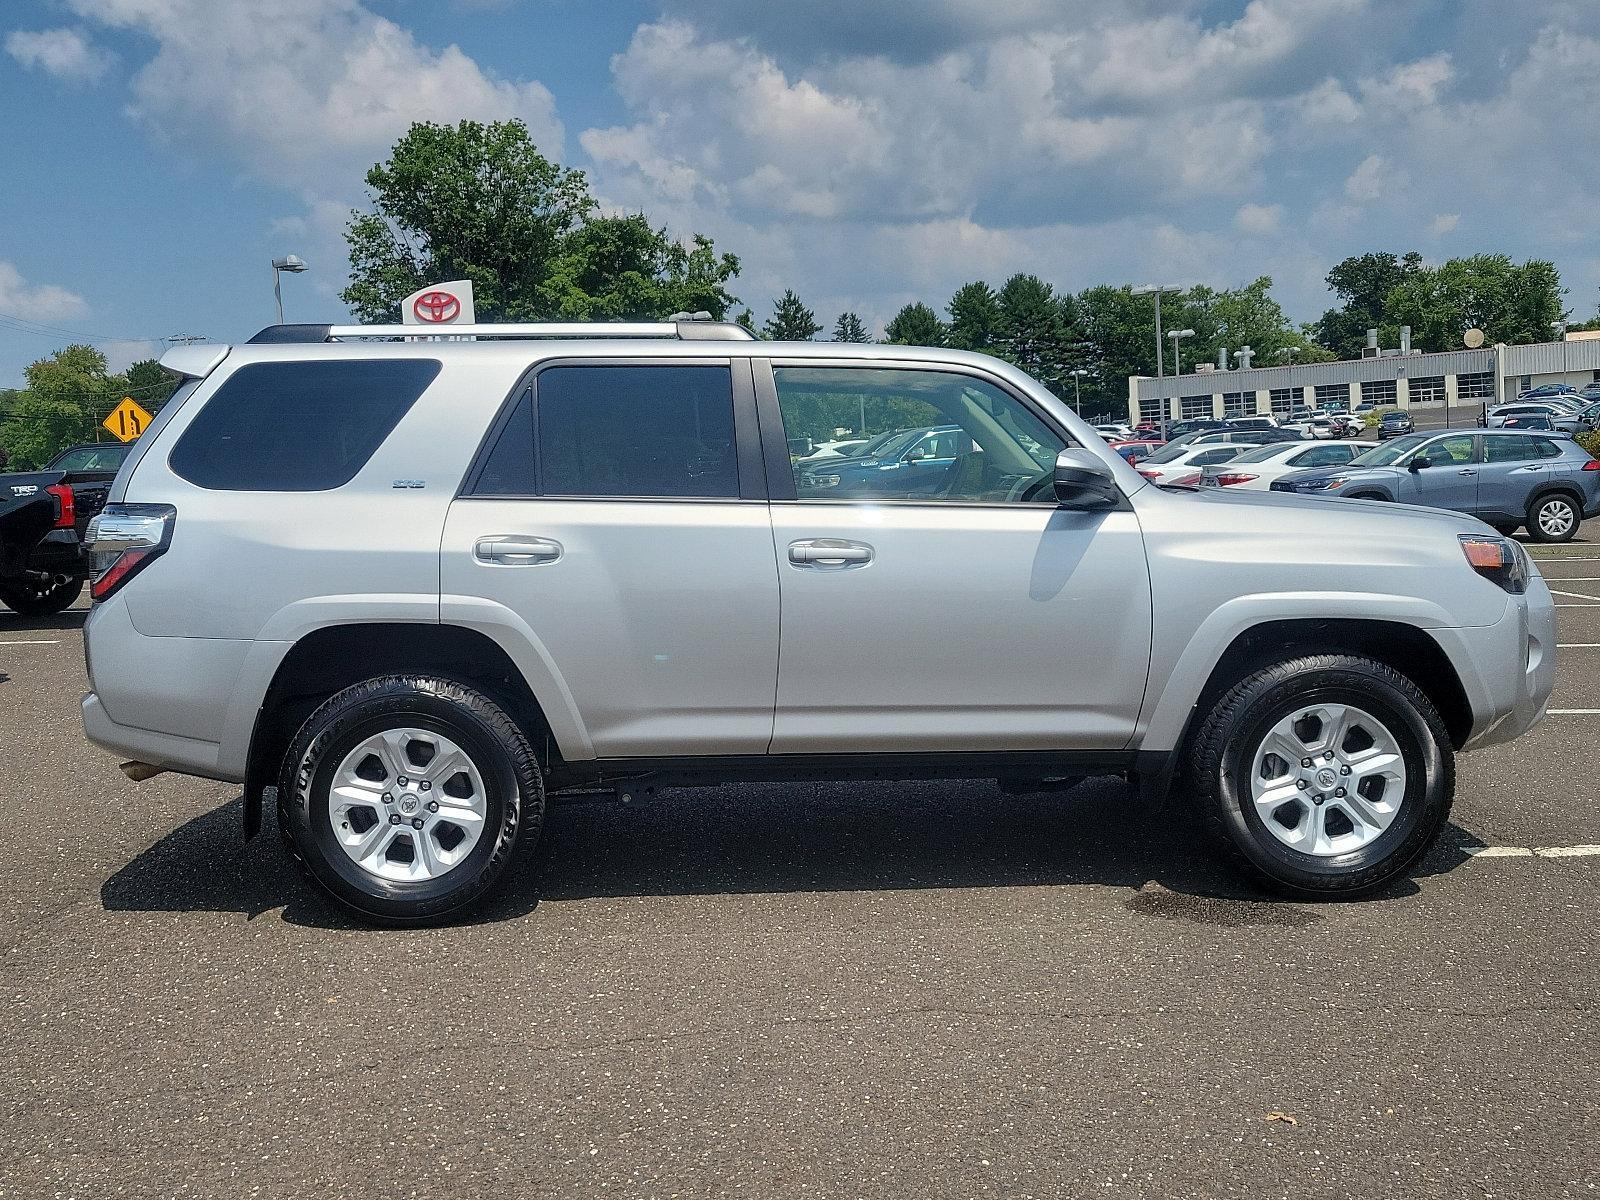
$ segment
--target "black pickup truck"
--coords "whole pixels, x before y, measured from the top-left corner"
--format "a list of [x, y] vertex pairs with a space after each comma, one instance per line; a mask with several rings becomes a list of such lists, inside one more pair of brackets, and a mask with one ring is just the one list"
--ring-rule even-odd
[[0, 475], [0, 602], [23, 616], [40, 616], [60, 612], [75, 602], [91, 572], [92, 562], [83, 547], [83, 535], [89, 520], [103, 508], [111, 483], [131, 447], [117, 443], [79, 445], [64, 450], [39, 471]]

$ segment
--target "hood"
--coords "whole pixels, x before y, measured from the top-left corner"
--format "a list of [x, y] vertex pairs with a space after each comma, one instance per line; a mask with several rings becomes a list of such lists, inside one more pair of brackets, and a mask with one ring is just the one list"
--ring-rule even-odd
[[[1445, 531], [1494, 534], [1493, 530], [1475, 517], [1453, 510], [1397, 503], [1341, 498], [1331, 502], [1329, 498], [1281, 492], [1217, 488], [1206, 488], [1182, 495], [1195, 503], [1278, 511], [1297, 522], [1304, 515], [1310, 515], [1317, 522], [1323, 523], [1341, 516], [1370, 523], [1375, 533], [1386, 526], [1402, 528], [1431, 524]], [[1298, 474], [1334, 474], [1338, 472], [1319, 469]]]

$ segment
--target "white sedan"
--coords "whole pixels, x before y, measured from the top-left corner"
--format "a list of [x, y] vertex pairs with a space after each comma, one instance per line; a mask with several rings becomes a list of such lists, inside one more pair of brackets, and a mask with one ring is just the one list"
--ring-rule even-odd
[[1243, 442], [1213, 443], [1178, 444], [1166, 447], [1139, 461], [1135, 467], [1143, 477], [1159, 484], [1172, 483], [1184, 478], [1198, 475], [1202, 467], [1227, 463], [1246, 452], [1260, 448], [1254, 443]]
[[1338, 467], [1347, 465], [1357, 456], [1377, 447], [1378, 443], [1371, 441], [1343, 441], [1333, 442], [1308, 440], [1259, 446], [1222, 464], [1205, 464], [1199, 484], [1206, 487], [1232, 487], [1250, 490], [1269, 490], [1273, 480], [1296, 471], [1321, 467]]

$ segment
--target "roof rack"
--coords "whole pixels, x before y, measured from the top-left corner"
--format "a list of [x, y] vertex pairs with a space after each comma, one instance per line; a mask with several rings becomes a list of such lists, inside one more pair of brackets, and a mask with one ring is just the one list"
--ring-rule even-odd
[[741, 324], [709, 320], [709, 314], [677, 313], [666, 322], [550, 322], [429, 325], [368, 325], [284, 324], [265, 327], [248, 341], [252, 344], [299, 344], [372, 339], [461, 338], [519, 340], [552, 338], [670, 339], [704, 341], [754, 340], [754, 335]]

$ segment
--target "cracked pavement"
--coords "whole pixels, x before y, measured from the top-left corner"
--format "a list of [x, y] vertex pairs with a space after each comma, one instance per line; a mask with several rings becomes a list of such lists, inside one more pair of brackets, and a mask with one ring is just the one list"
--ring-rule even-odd
[[[988, 783], [757, 786], [681, 791], [634, 810], [594, 802], [553, 808], [539, 849], [497, 904], [465, 928], [378, 932], [354, 926], [302, 885], [269, 830], [242, 849], [236, 788], [168, 775], [136, 786], [84, 740], [75, 704], [83, 686], [79, 615], [32, 623], [2, 613], [0, 635], [56, 644], [0, 647], [0, 792], [9, 826], [0, 859], [10, 896], [0, 915], [6, 1001], [0, 1062], [0, 1197], [244, 1195], [503, 1196], [1574, 1196], [1600, 1193], [1599, 858], [1472, 858], [1470, 847], [1600, 844], [1598, 716], [1554, 717], [1523, 742], [1463, 757], [1453, 824], [1412, 882], [1363, 904], [1303, 905], [1267, 900], [1218, 869], [1182, 812], [1143, 813], [1122, 784], [1097, 780], [1063, 795], [1007, 796]], [[1587, 650], [1565, 651], [1555, 706], [1600, 707]], [[1560, 611], [1562, 641], [1600, 644], [1600, 603]]]

